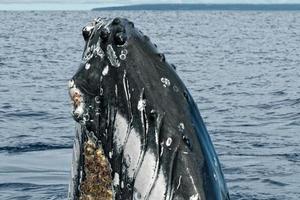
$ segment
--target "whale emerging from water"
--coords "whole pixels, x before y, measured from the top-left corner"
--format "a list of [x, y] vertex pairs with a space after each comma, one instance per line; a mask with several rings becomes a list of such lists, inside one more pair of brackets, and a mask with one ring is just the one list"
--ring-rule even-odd
[[135, 28], [133, 23], [126, 19], [116, 18], [112, 20], [103, 18], [97, 18], [83, 28], [83, 36], [86, 42], [82, 63], [74, 76], [69, 82], [69, 91], [73, 106], [73, 117], [77, 121], [72, 168], [72, 179], [69, 190], [69, 199], [76, 200], [112, 200], [140, 200], [228, 200], [229, 196], [219, 161], [197, 107], [185, 86], [178, 76], [173, 65], [167, 63], [163, 54], [159, 53], [155, 45], [142, 32]]

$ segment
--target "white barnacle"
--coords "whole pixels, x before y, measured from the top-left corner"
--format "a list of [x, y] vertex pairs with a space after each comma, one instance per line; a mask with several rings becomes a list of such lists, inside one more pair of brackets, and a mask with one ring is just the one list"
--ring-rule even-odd
[[120, 56], [119, 56], [121, 60], [125, 60], [126, 59], [126, 55], [124, 54], [120, 54]]
[[117, 67], [121, 66], [120, 65], [120, 63], [113, 48], [111, 44], [110, 43], [107, 47], [107, 56], [112, 66]]
[[141, 193], [139, 192], [135, 189], [134, 193], [133, 200], [140, 200], [141, 198]]
[[100, 102], [100, 97], [98, 96], [95, 97], [95, 101], [98, 105]]
[[90, 63], [86, 63], [85, 65], [85, 69], [88, 70], [90, 68], [91, 64]]
[[91, 47], [87, 47], [84, 53], [83, 60], [84, 61], [89, 61], [93, 56], [93, 46]]
[[214, 172], [213, 176], [215, 180], [217, 180], [217, 176]]
[[75, 84], [73, 79], [72, 79], [68, 81], [68, 85], [69, 89], [74, 87]]
[[184, 123], [180, 122], [182, 123], [179, 123], [178, 128], [179, 132], [183, 132], [185, 127], [184, 128]]
[[107, 65], [106, 65], [103, 70], [102, 73], [103, 76], [106, 76], [107, 75], [109, 70], [109, 66]]
[[168, 79], [164, 77], [161, 78], [161, 82], [162, 82], [164, 87], [169, 87], [170, 85], [170, 83], [169, 79]]
[[75, 84], [71, 89], [70, 87], [69, 94], [72, 99], [74, 96], [75, 95], [80, 95], [81, 93], [79, 89], [75, 87]]
[[137, 106], [138, 110], [143, 111], [145, 109], [146, 105], [146, 100], [144, 99], [140, 99]]
[[93, 54], [96, 56], [99, 56], [102, 60], [104, 57], [104, 52], [101, 47], [100, 45], [100, 41], [99, 39], [94, 50]]
[[127, 55], [128, 52], [127, 49], [123, 49], [122, 51], [121, 49], [121, 54], [123, 54]]
[[166, 146], [168, 146], [169, 147], [172, 143], [172, 138], [170, 136], [166, 141]]
[[[71, 102], [73, 106], [73, 112], [74, 117], [79, 118], [80, 118], [84, 115], [85, 105], [83, 96], [81, 92], [77, 87], [76, 89], [76, 85], [71, 82], [69, 85], [72, 86], [69, 90], [69, 94], [71, 98], [72, 102]], [[89, 120], [86, 115], [85, 117], [85, 120]]]
[[89, 121], [90, 119], [90, 117], [88, 113], [85, 113], [83, 116], [83, 121]]
[[104, 26], [106, 22], [107, 24], [107, 19], [105, 18], [99, 17], [94, 20], [98, 27], [97, 30], [98, 30], [103, 27], [103, 24]]
[[82, 103], [80, 103], [79, 107], [78, 105], [74, 112], [74, 115], [78, 118], [82, 116], [84, 112], [84, 104]]

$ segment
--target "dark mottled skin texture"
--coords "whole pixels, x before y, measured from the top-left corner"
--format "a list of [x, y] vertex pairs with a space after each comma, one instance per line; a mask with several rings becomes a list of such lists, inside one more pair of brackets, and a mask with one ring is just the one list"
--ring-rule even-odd
[[[167, 63], [163, 54], [159, 53], [148, 37], [134, 27], [133, 23], [125, 19], [116, 18], [112, 21], [97, 20], [83, 29], [83, 35], [86, 41], [85, 52], [83, 56], [85, 60], [73, 78], [75, 85], [82, 93], [85, 106], [83, 114], [74, 114], [74, 119], [80, 123], [83, 140], [84, 142], [86, 133], [92, 134], [102, 146], [105, 154], [109, 161], [112, 172], [111, 176], [114, 180], [113, 193], [114, 199], [154, 199], [161, 200], [165, 199], [218, 200], [230, 199], [228, 193], [219, 162], [207, 131], [195, 103], [177, 74], [173, 66]], [[84, 169], [84, 159], [80, 159], [78, 174]], [[80, 192], [75, 190], [73, 199], [76, 199]], [[84, 181], [87, 177], [83, 174], [80, 180]], [[103, 51], [95, 50], [99, 46]], [[86, 52], [92, 49], [90, 54]], [[108, 66], [108, 72], [104, 69]], [[114, 53], [111, 52], [110, 44]], [[81, 184], [79, 180], [76, 184]]]

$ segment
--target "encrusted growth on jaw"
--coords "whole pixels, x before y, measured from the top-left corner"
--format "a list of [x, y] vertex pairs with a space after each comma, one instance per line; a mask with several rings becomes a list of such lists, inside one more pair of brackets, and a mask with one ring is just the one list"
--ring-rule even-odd
[[84, 144], [84, 169], [85, 177], [80, 186], [80, 200], [112, 200], [113, 196], [112, 191], [112, 183], [111, 170], [109, 162], [105, 156], [101, 145], [97, 144], [96, 142], [89, 138]]
[[73, 110], [72, 113], [75, 119], [79, 120], [83, 115], [84, 113], [85, 104], [83, 100], [83, 95], [81, 91], [77, 88], [74, 82], [74, 80], [70, 80], [69, 83], [69, 94], [71, 98], [72, 101], [71, 102], [73, 106]]
[[[81, 170], [82, 178], [79, 182], [79, 200], [113, 200], [111, 168], [110, 164], [104, 153], [102, 146], [98, 141], [93, 132], [88, 132], [82, 137], [86, 138], [83, 144], [82, 160], [83, 166]], [[89, 106], [84, 102], [83, 93], [75, 86], [74, 80], [69, 80], [69, 94], [71, 98], [73, 107], [73, 116], [81, 125], [85, 126], [85, 117], [87, 114], [85, 108]]]

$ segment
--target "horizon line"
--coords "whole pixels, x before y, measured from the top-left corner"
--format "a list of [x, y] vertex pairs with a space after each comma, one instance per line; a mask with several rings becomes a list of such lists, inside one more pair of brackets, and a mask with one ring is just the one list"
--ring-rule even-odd
[[[59, 3], [43, 2], [37, 3], [31, 2], [29, 3], [0, 3], [0, 11], [81, 11], [94, 10], [98, 9], [100, 10], [119, 8], [119, 9], [123, 8], [127, 8], [136, 6], [140, 6], [171, 5], [195, 5], [224, 6], [228, 5], [228, 6], [232, 5], [251, 6], [276, 6], [295, 5], [300, 6], [300, 3], [145, 3], [141, 4], [135, 3], [130, 4], [116, 3], [90, 3], [86, 2], [80, 3]], [[45, 5], [49, 5], [49, 7], [45, 7]]]

